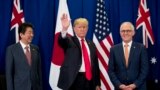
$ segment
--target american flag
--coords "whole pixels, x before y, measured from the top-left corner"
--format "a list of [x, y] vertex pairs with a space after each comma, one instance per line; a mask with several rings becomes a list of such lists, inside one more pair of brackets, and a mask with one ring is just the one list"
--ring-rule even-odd
[[150, 41], [152, 45], [153, 45], [155, 41], [154, 38], [153, 32], [151, 24], [150, 15], [149, 8], [147, 8], [147, 5], [146, 0], [140, 0], [140, 3], [138, 11], [138, 17], [136, 23], [136, 29], [139, 29], [142, 25], [143, 39], [143, 43], [147, 48], [148, 46], [148, 37]]
[[109, 19], [107, 15], [107, 13], [105, 7], [105, 2], [102, 0], [97, 0], [96, 16], [96, 20], [95, 29], [93, 36], [93, 40], [97, 48], [98, 57], [100, 70], [101, 87], [102, 90], [113, 90], [114, 88], [109, 78], [108, 73], [108, 63], [110, 51], [111, 45], [112, 47], [114, 43], [113, 40], [111, 30], [110, 31]]
[[15, 30], [16, 42], [18, 42], [19, 41], [18, 28], [20, 24], [24, 22], [24, 14], [22, 8], [21, 10], [20, 0], [14, 0], [13, 3], [12, 13], [11, 26], [11, 30]]

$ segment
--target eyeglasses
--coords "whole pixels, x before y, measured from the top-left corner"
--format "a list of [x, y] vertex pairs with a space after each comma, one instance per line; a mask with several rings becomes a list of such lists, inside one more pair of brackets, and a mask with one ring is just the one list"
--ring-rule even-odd
[[119, 32], [126, 33], [124, 32], [128, 33], [132, 32], [132, 30], [122, 30]]

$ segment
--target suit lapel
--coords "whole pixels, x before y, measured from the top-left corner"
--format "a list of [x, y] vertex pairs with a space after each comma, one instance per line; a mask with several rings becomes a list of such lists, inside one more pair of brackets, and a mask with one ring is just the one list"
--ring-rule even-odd
[[76, 45], [76, 47], [77, 45], [80, 50], [81, 52], [81, 48], [80, 43], [77, 37], [73, 37], [74, 42]]
[[120, 55], [120, 60], [122, 60], [124, 66], [126, 67], [124, 54], [123, 45], [121, 42], [120, 47], [118, 51]]
[[129, 59], [128, 64], [129, 62], [128, 66], [130, 66], [132, 59], [134, 56], [134, 54], [136, 47], [134, 42], [132, 42], [132, 45], [130, 51], [129, 57], [128, 61]]
[[33, 46], [31, 44], [30, 46], [31, 58], [31, 67], [34, 62], [34, 57], [35, 53], [34, 55], [35, 51], [35, 50]]
[[93, 60], [92, 62], [93, 58], [94, 53], [93, 55], [94, 52], [92, 48], [93, 47], [90, 41], [86, 40], [87, 43], [89, 48], [90, 54], [90, 55], [91, 67], [93, 64]]
[[[80, 43], [77, 37], [75, 36], [73, 37], [73, 41], [75, 45], [75, 48], [77, 48], [78, 46], [79, 52], [80, 52], [80, 56], [82, 56], [81, 46]], [[78, 60], [78, 62], [79, 64], [82, 64], [82, 59], [81, 60]], [[82, 58], [82, 57], [81, 57]]]
[[29, 64], [28, 64], [26, 56], [20, 43], [16, 44], [18, 45], [19, 57], [23, 58], [20, 60], [24, 60], [24, 61], [29, 67]]

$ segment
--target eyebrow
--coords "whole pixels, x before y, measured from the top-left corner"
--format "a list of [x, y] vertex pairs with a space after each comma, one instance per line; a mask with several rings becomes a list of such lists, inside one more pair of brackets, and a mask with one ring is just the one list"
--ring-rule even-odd
[[120, 30], [120, 32], [130, 32], [134, 30], [128, 30], [130, 29], [126, 30]]

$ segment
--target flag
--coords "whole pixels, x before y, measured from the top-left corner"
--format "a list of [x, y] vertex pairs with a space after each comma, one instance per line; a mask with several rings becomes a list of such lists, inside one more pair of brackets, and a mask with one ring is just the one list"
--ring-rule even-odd
[[112, 33], [110, 29], [109, 20], [109, 18], [108, 18], [105, 6], [105, 2], [102, 0], [97, 0], [96, 16], [96, 20], [95, 29], [93, 36], [93, 40], [97, 48], [98, 58], [100, 70], [101, 87], [102, 90], [114, 90], [114, 88], [109, 78], [108, 71], [108, 63], [110, 51], [111, 46], [113, 46], [114, 42], [113, 43]]
[[142, 32], [143, 36], [142, 34], [143, 38], [143, 43], [147, 48], [148, 46], [148, 37], [152, 45], [154, 45], [154, 41], [155, 42], [152, 28], [151, 24], [150, 15], [149, 8], [147, 8], [147, 5], [146, 0], [140, 0], [140, 2], [138, 10], [138, 17], [136, 23], [136, 29], [139, 29], [142, 25]]
[[[140, 2], [138, 10], [138, 17], [136, 23], [136, 28], [138, 31], [141, 30], [140, 27], [142, 28], [142, 36], [141, 36], [143, 40], [143, 43], [146, 47], [148, 52], [149, 64], [150, 66], [148, 75], [147, 80], [147, 89], [149, 90], [153, 89], [151, 90], [160, 90], [160, 86], [158, 85], [160, 85], [159, 80], [160, 82], [160, 75], [159, 70], [160, 68], [159, 57], [160, 59], [159, 54], [159, 49], [158, 42], [155, 41], [159, 41], [157, 40], [159, 39], [155, 40], [153, 31], [157, 31], [152, 29], [151, 19], [150, 12], [149, 8], [147, 8], [147, 1], [145, 0], [140, 0]], [[150, 42], [147, 41], [149, 40]]]
[[[57, 17], [56, 26], [54, 39], [54, 43], [52, 56], [51, 61], [50, 72], [49, 79], [49, 83], [52, 89], [53, 90], [59, 90], [61, 89], [57, 87], [58, 80], [59, 78], [60, 68], [63, 62], [64, 58], [64, 54], [63, 50], [58, 44], [58, 36], [60, 33], [62, 29], [61, 21], [61, 17], [63, 13], [66, 13], [67, 14], [69, 19], [70, 19], [69, 11], [68, 10], [67, 1], [65, 0], [59, 0], [58, 14]], [[68, 33], [69, 34], [73, 36], [73, 32], [71, 22], [70, 25], [67, 31]]]
[[15, 39], [17, 43], [19, 41], [18, 28], [20, 24], [24, 22], [24, 17], [23, 8], [22, 10], [20, 0], [14, 0], [13, 3], [12, 13], [11, 24], [11, 30], [15, 30]]

